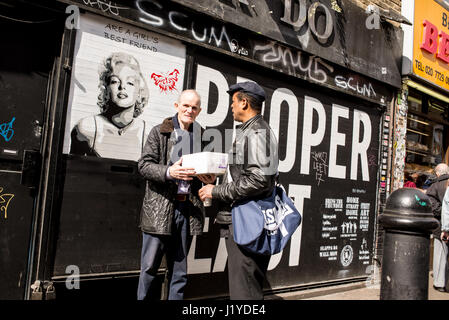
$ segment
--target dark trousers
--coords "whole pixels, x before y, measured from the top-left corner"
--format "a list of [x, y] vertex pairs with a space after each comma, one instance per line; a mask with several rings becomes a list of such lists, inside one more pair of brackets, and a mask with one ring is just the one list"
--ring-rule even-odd
[[184, 289], [187, 282], [187, 257], [192, 238], [189, 234], [189, 220], [188, 216], [182, 213], [183, 209], [182, 204], [175, 207], [172, 225], [172, 235], [160, 235], [143, 233], [143, 239], [141, 257], [141, 271], [139, 279], [138, 291], [137, 296], [138, 300], [143, 300], [150, 295], [158, 269], [159, 269], [164, 253], [166, 254], [169, 288], [168, 300], [182, 300], [184, 296]]
[[[271, 256], [259, 255], [248, 252], [235, 243], [233, 239], [232, 232], [229, 232], [225, 240], [228, 256], [228, 272], [230, 299], [233, 300], [263, 300], [263, 285], [269, 262]], [[232, 224], [228, 227], [232, 230]]]

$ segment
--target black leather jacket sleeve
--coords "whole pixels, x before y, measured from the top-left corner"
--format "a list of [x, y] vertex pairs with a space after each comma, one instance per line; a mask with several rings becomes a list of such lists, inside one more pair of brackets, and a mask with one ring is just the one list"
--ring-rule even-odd
[[145, 179], [156, 182], [163, 183], [165, 182], [165, 175], [167, 170], [169, 166], [164, 164], [162, 157], [163, 150], [160, 141], [161, 141], [160, 136], [159, 138], [160, 133], [157, 126], [151, 130], [144, 147], [142, 155], [138, 162], [138, 168], [139, 172]]
[[213, 199], [217, 199], [227, 203], [230, 203], [247, 198], [267, 197], [272, 190], [275, 184], [275, 177], [278, 169], [277, 146], [277, 142], [270, 146], [269, 136], [271, 132], [269, 126], [259, 126], [257, 122], [253, 127], [250, 135], [245, 137], [245, 146], [240, 150], [235, 153], [244, 152], [244, 157], [238, 155], [233, 158], [242, 159], [246, 159], [245, 163], [230, 165], [229, 170], [233, 181], [228, 183], [225, 179], [223, 184], [218, 185], [213, 188], [212, 193]]
[[238, 180], [228, 183], [220, 185], [214, 187], [213, 192], [213, 197], [227, 203], [231, 203], [245, 198], [254, 197], [261, 195], [266, 195], [270, 191], [271, 191], [274, 185], [274, 177], [264, 175], [262, 171], [256, 167], [249, 167], [239, 175]]

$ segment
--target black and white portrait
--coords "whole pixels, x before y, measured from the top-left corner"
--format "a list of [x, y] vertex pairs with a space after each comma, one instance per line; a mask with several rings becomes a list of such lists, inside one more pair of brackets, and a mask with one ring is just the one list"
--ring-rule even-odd
[[104, 62], [99, 78], [99, 94], [97, 104], [101, 112], [96, 115], [85, 117], [76, 124], [71, 133], [71, 154], [90, 155], [101, 157], [113, 158], [118, 150], [111, 146], [115, 145], [132, 158], [138, 158], [142, 151], [145, 140], [145, 121], [139, 118], [148, 102], [149, 96], [149, 91], [138, 62], [133, 56], [123, 52], [117, 52], [108, 57]]
[[[68, 108], [63, 152], [76, 155], [136, 161], [140, 158], [147, 136], [151, 128], [174, 113], [171, 101], [175, 100], [183, 89], [183, 76], [185, 64], [185, 47], [178, 41], [144, 30], [115, 21], [86, 14], [80, 20], [80, 29], [77, 33]], [[164, 76], [170, 79], [170, 86], [161, 87], [161, 83], [166, 83]]]

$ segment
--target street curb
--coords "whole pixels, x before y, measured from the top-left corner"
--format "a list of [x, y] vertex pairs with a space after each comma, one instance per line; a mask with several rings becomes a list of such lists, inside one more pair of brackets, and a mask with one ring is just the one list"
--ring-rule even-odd
[[324, 287], [310, 289], [308, 288], [288, 292], [271, 294], [264, 297], [265, 300], [299, 300], [306, 299], [338, 293], [345, 292], [362, 288], [366, 287], [366, 280], [352, 283], [337, 285], [332, 285]]

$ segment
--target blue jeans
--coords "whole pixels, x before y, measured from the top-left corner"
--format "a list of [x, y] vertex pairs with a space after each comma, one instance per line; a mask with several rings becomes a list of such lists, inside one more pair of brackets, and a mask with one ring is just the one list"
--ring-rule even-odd
[[138, 292], [137, 296], [138, 300], [143, 300], [148, 296], [165, 252], [166, 255], [167, 267], [168, 273], [169, 293], [168, 300], [182, 300], [184, 295], [184, 290], [187, 280], [187, 257], [192, 238], [189, 233], [189, 218], [182, 211], [186, 212], [188, 208], [183, 208], [188, 203], [176, 203], [172, 224], [172, 235], [160, 235], [143, 233], [143, 240], [141, 258], [141, 271], [139, 279]]

